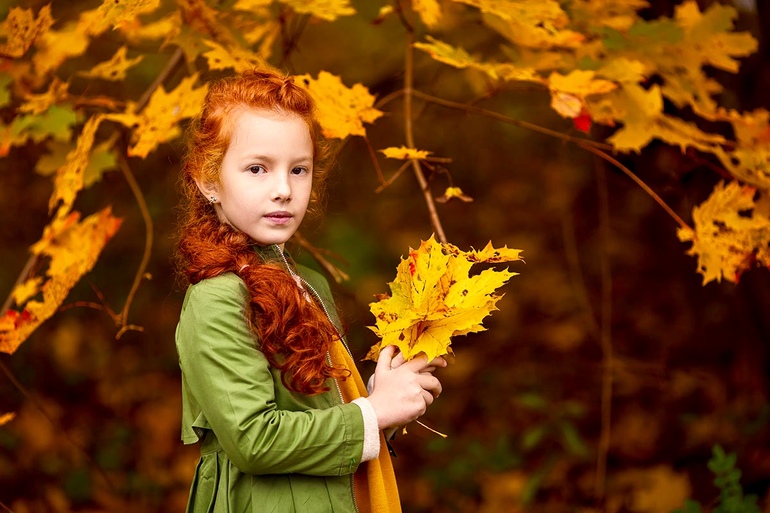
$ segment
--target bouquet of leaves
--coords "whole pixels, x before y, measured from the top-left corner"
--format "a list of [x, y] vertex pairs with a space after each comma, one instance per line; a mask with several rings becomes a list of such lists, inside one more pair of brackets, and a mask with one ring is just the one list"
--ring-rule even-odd
[[382, 339], [368, 352], [367, 359], [376, 360], [381, 349], [389, 345], [397, 345], [407, 361], [421, 353], [426, 353], [428, 360], [451, 352], [451, 337], [486, 330], [482, 324], [483, 319], [497, 308], [496, 303], [503, 296], [495, 292], [517, 273], [502, 269], [489, 268], [471, 276], [470, 271], [474, 264], [516, 261], [523, 261], [520, 256], [521, 250], [504, 247], [495, 250], [490, 241], [483, 250], [462, 251], [452, 244], [437, 242], [432, 235], [428, 241], [422, 241], [418, 250], [410, 249], [408, 258], [403, 258], [397, 268], [396, 280], [388, 284], [392, 295], [385, 294], [378, 296], [378, 301], [370, 304], [370, 309], [376, 319], [376, 326], [369, 327]]

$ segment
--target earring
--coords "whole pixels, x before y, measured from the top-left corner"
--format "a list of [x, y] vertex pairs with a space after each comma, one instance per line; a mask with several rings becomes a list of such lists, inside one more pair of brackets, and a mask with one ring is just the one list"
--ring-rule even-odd
[[213, 204], [217, 202], [217, 198], [213, 195], [209, 197], [209, 203]]

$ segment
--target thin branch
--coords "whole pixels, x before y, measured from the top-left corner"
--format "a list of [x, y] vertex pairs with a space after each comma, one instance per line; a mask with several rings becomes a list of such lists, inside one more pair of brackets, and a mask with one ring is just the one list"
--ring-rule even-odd
[[371, 158], [381, 184], [385, 185], [385, 180], [380, 166], [378, 160], [376, 153], [367, 135], [365, 133], [363, 137], [367, 147], [370, 157]]
[[29, 274], [38, 261], [39, 256], [36, 254], [31, 254], [13, 286], [0, 311], [0, 315], [4, 314], [10, 307], [13, 301], [13, 290], [22, 283], [27, 280]]
[[657, 194], [629, 169], [614, 158], [601, 150], [611, 151], [613, 149], [611, 145], [568, 135], [523, 121], [517, 120], [492, 111], [435, 97], [418, 91], [412, 90], [413, 95], [425, 100], [445, 107], [486, 116], [510, 124], [548, 135], [574, 144], [603, 158], [617, 167], [637, 184], [649, 195], [683, 228], [691, 229]]
[[614, 359], [612, 341], [612, 281], [609, 250], [610, 252], [609, 199], [606, 171], [598, 160], [596, 164], [600, 211], [600, 229], [602, 248], [600, 261], [601, 275], [601, 299], [602, 303], [600, 325], [602, 359], [601, 428], [598, 450], [595, 484], [595, 496], [600, 502], [604, 499], [607, 459], [611, 438], [611, 427]]
[[593, 146], [582, 142], [577, 142], [578, 146], [598, 156], [614, 165], [630, 178], [651, 197], [684, 229], [693, 229], [679, 216], [648, 186], [634, 173], [616, 159]]
[[349, 275], [330, 262], [323, 254], [324, 251], [312, 245], [298, 230], [292, 237], [295, 242], [310, 252], [316, 261], [318, 261], [335, 280], [335, 282], [340, 283], [349, 279]]
[[410, 162], [406, 160], [399, 168], [395, 173], [380, 186], [376, 190], [375, 188], [375, 193], [380, 193], [392, 184], [409, 166]]
[[175, 70], [182, 60], [183, 56], [183, 51], [181, 48], [177, 48], [169, 61], [153, 82], [143, 94], [137, 103], [136, 111], [139, 112], [145, 107], [154, 91], [163, 84], [166, 80]]
[[[121, 327], [126, 327], [130, 306], [143, 278], [150, 259], [153, 242], [153, 222], [143, 194], [133, 174], [127, 161], [121, 152], [119, 153], [118, 160], [119, 167], [131, 189], [141, 212], [145, 226], [145, 243], [144, 252], [139, 266], [135, 275], [133, 283], [121, 313], [120, 318]], [[125, 330], [121, 329], [115, 339], [119, 339], [122, 334]]]
[[[406, 49], [405, 56], [404, 103], [405, 135], [407, 146], [411, 148], [415, 148], [413, 132], [412, 107], [413, 79], [414, 70], [413, 57], [414, 49], [413, 45], [414, 41], [414, 34], [410, 29], [408, 43]], [[433, 197], [427, 182], [418, 161], [413, 159], [411, 163], [415, 176], [423, 193], [435, 234], [440, 242], [446, 243], [447, 239], [440, 221]]]
[[582, 143], [607, 150], [612, 150], [612, 146], [605, 143], [601, 143], [578, 137], [571, 136], [566, 134], [524, 121], [514, 119], [491, 110], [480, 108], [475, 106], [443, 99], [415, 90], [410, 91], [414, 96], [429, 102], [449, 108], [477, 114], [533, 131], [541, 133], [563, 140], [574, 143]]

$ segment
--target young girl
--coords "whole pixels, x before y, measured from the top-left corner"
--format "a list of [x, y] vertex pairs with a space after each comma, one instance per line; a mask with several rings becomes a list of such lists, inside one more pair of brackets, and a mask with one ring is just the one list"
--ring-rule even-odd
[[295, 264], [284, 251], [284, 243], [296, 232], [307, 210], [316, 209], [326, 176], [324, 146], [310, 96], [290, 78], [266, 71], [253, 71], [212, 84], [199, 117], [194, 120], [182, 176], [183, 216], [178, 251], [180, 270], [189, 282], [175, 338], [182, 372], [183, 413], [182, 438], [185, 444], [201, 442], [201, 455], [191, 489], [187, 512], [384, 512], [401, 511], [394, 475], [382, 432], [421, 417], [442, 387], [431, 372], [447, 364], [441, 357], [429, 362], [423, 357], [405, 363], [392, 346], [380, 352], [369, 397], [343, 338], [328, 283], [317, 273]]

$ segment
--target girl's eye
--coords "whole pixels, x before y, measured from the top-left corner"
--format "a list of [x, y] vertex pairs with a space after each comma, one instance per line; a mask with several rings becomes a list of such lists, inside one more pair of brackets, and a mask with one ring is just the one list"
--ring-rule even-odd
[[292, 169], [292, 174], [299, 175], [305, 174], [308, 173], [308, 169], [304, 167], [296, 167]]
[[266, 171], [264, 167], [261, 165], [253, 165], [248, 168], [248, 169], [251, 173], [256, 174]]

